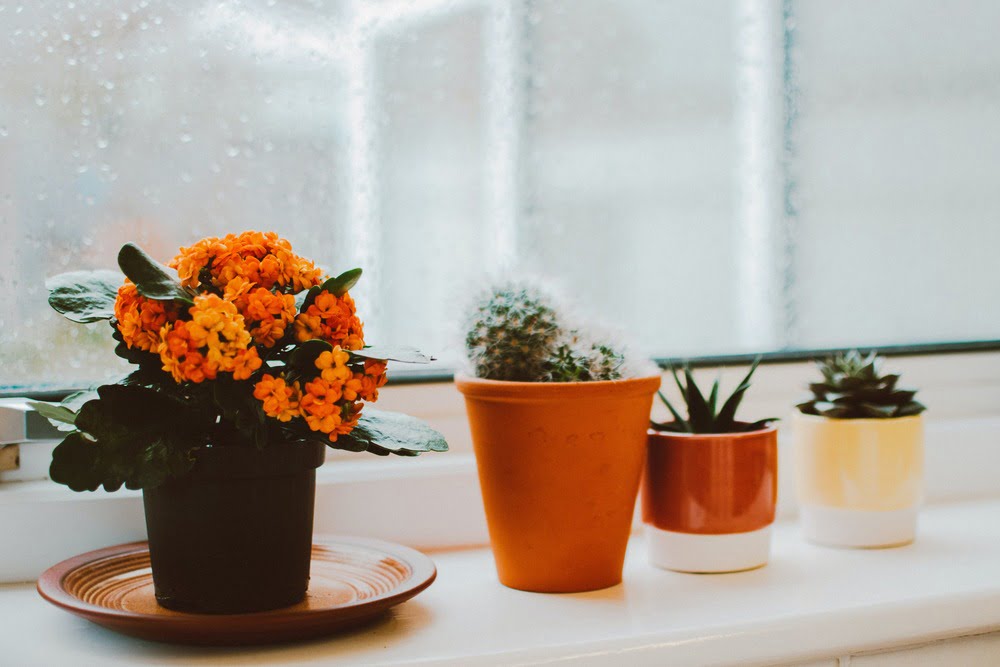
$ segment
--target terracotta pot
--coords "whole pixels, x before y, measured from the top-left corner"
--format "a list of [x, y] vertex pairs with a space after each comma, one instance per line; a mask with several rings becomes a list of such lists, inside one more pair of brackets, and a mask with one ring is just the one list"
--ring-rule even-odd
[[846, 547], [880, 547], [902, 545], [913, 541], [916, 535], [918, 508], [922, 499], [923, 477], [923, 419], [921, 415], [888, 419], [833, 419], [799, 413], [794, 418], [795, 450], [798, 494], [803, 527], [808, 540], [827, 545]]
[[196, 451], [195, 467], [184, 477], [143, 492], [151, 564], [156, 600], [161, 606], [179, 611], [209, 613], [242, 613], [268, 610], [295, 604], [304, 598], [308, 585], [312, 540], [315, 470], [323, 462], [326, 448], [321, 444], [286, 444], [258, 450], [252, 446], [205, 447]]
[[726, 572], [750, 569], [766, 564], [770, 550], [770, 527], [774, 520], [777, 490], [777, 430], [772, 427], [752, 432], [720, 434], [690, 434], [648, 431], [649, 448], [642, 495], [642, 509], [651, 562], [656, 566], [686, 572]]
[[465, 397], [492, 546], [500, 582], [512, 588], [540, 592], [578, 592], [608, 587], [621, 582], [623, 565], [645, 453], [645, 437], [653, 396], [660, 383], [660, 376], [615, 381], [572, 383], [530, 383], [493, 381], [459, 376], [455, 382]]

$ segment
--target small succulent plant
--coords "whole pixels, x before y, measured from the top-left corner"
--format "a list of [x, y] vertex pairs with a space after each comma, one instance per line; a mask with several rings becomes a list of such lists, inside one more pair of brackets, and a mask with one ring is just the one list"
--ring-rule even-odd
[[465, 339], [466, 352], [475, 376], [484, 379], [530, 382], [573, 382], [621, 379], [625, 356], [612, 345], [591, 340], [579, 330], [564, 327], [565, 317], [552, 297], [536, 286], [527, 282], [506, 282], [488, 290], [473, 309]]
[[652, 422], [652, 429], [660, 431], [708, 434], [749, 432], [765, 428], [778, 418], [768, 418], [749, 423], [736, 420], [736, 412], [746, 392], [751, 386], [751, 379], [760, 362], [759, 357], [753, 363], [748, 373], [721, 407], [717, 409], [719, 398], [720, 380], [716, 379], [707, 398], [703, 394], [694, 380], [690, 367], [686, 365], [683, 370], [684, 382], [681, 381], [676, 368], [670, 368], [676, 384], [687, 406], [688, 415], [686, 420], [661, 391], [657, 393], [674, 418], [674, 421], [662, 423]]
[[873, 351], [864, 357], [858, 350], [852, 350], [817, 363], [824, 381], [808, 385], [814, 397], [796, 406], [802, 413], [840, 419], [877, 418], [892, 418], [916, 415], [924, 411], [926, 407], [913, 399], [917, 391], [897, 387], [899, 375], [881, 373], [883, 359]]

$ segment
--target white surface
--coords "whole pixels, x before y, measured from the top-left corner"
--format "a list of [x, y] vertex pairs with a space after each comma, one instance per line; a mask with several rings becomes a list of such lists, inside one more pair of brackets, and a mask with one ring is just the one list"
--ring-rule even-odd
[[911, 542], [916, 538], [919, 512], [917, 507], [891, 511], [870, 511], [810, 505], [803, 505], [800, 509], [800, 518], [804, 535], [810, 540], [819, 544], [840, 547], [863, 548], [897, 546]]
[[771, 561], [767, 567], [742, 573], [719, 575], [689, 575], [660, 570], [647, 564], [641, 538], [631, 543], [623, 585], [597, 592], [571, 595], [541, 595], [506, 589], [497, 583], [490, 553], [483, 549], [434, 555], [440, 577], [432, 587], [376, 625], [344, 636], [303, 644], [265, 648], [205, 649], [165, 646], [122, 637], [60, 611], [41, 600], [30, 585], [0, 586], [0, 621], [5, 665], [69, 664], [78, 665], [286, 665], [426, 662], [462, 665], [525, 664], [574, 659], [580, 664], [623, 664], [742, 665], [791, 663], [893, 648], [1000, 629], [1000, 501], [925, 508], [919, 538], [913, 545], [891, 550], [839, 550], [805, 543], [796, 524], [776, 523]]
[[741, 533], [710, 535], [685, 533], [662, 530], [647, 524], [643, 528], [651, 565], [658, 567], [682, 572], [701, 573], [721, 573], [742, 571], [762, 566], [767, 562], [770, 553], [771, 535], [771, 525], [758, 530]]

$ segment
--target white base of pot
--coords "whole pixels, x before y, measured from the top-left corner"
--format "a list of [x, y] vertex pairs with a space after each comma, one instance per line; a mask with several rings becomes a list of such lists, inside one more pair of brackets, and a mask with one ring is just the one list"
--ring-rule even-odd
[[918, 507], [889, 511], [869, 511], [808, 505], [801, 508], [801, 519], [804, 532], [808, 540], [822, 545], [855, 548], [871, 548], [899, 546], [912, 542], [916, 536], [918, 513]]
[[735, 572], [757, 568], [766, 564], [770, 555], [771, 526], [750, 532], [726, 534], [701, 534], [683, 533], [663, 530], [647, 524], [645, 530], [650, 563], [658, 567], [682, 572], [699, 573], [712, 573]]

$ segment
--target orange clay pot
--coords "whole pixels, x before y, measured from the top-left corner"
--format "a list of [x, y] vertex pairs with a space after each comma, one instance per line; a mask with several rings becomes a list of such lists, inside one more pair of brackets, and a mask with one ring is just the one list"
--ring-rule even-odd
[[459, 376], [455, 383], [465, 396], [493, 552], [501, 583], [515, 589], [552, 593], [589, 591], [619, 584], [646, 450], [646, 436], [653, 395], [660, 385], [660, 376], [614, 381], [571, 383], [533, 383], [493, 381]]
[[642, 510], [653, 563], [665, 568], [693, 572], [722, 572], [748, 569], [765, 564], [769, 556], [770, 528], [775, 516], [777, 484], [777, 428], [770, 427], [753, 432], [718, 434], [690, 434], [650, 431], [648, 457], [643, 488]]

